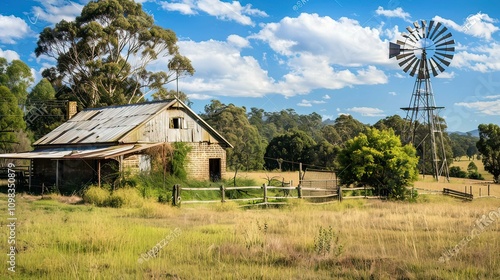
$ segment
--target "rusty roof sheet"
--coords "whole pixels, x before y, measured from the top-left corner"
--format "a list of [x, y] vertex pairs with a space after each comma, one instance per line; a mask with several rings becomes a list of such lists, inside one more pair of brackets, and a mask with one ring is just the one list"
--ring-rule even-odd
[[119, 141], [121, 137], [152, 117], [159, 111], [176, 101], [174, 100], [167, 100], [165, 101], [117, 106], [98, 108], [90, 108], [80, 112], [72, 118], [35, 142], [34, 146], [53, 145], [110, 143]]
[[64, 159], [62, 160], [71, 159], [104, 159], [113, 158], [122, 155], [134, 153], [146, 149], [163, 144], [161, 143], [154, 143], [152, 144], [137, 144], [117, 145], [101, 148], [103, 147], [90, 147], [79, 149], [76, 148], [72, 149], [65, 148], [49, 149], [42, 149], [34, 151], [20, 153], [0, 154], [0, 158], [19, 159]]

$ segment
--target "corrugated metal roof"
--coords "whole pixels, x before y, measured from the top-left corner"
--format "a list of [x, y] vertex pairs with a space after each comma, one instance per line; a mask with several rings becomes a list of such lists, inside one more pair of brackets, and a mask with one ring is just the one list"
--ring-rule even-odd
[[95, 148], [88, 148], [80, 150], [64, 148], [52, 149], [42, 149], [34, 151], [21, 153], [0, 154], [0, 158], [19, 159], [106, 159], [136, 152], [156, 146], [163, 144], [161, 143], [155, 143], [153, 144], [138, 144], [118, 145], [101, 148], [93, 147]]
[[72, 118], [35, 142], [35, 146], [49, 145], [88, 144], [116, 142], [124, 135], [153, 116], [159, 111], [176, 100], [167, 100], [162, 102], [145, 103], [128, 105], [86, 109], [78, 113]]

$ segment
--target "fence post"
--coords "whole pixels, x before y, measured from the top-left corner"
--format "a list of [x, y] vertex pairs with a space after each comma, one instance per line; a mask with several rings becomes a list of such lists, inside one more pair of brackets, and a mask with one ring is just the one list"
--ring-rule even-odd
[[265, 184], [263, 184], [263, 195], [264, 203], [267, 203], [268, 202], [267, 193], [267, 185]]
[[339, 202], [342, 202], [342, 191], [341, 186], [338, 186], [337, 188], [338, 194], [338, 198]]
[[302, 198], [302, 194], [301, 183], [299, 183], [298, 187], [297, 185], [298, 198], [300, 199]]
[[490, 195], [490, 184], [488, 184], [488, 198]]
[[175, 184], [172, 189], [172, 205], [175, 206], [180, 206], [181, 202], [180, 191], [180, 186], [179, 184]]
[[483, 196], [482, 195], [482, 190], [483, 189], [479, 188], [479, 197]]
[[221, 196], [221, 202], [223, 202], [224, 204], [225, 200], [225, 189], [224, 185], [222, 185], [220, 186]]
[[366, 198], [367, 197], [366, 192], [366, 185], [364, 185], [364, 198]]
[[470, 186], [470, 194], [472, 194], [472, 186]]
[[464, 186], [464, 193], [467, 193], [467, 186]]

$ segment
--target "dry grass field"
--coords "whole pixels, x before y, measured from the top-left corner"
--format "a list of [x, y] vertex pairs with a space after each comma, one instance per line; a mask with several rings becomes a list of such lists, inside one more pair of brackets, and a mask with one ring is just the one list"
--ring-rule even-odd
[[[310, 203], [306, 200], [294, 199], [278, 208], [247, 207], [233, 202], [206, 204], [183, 204], [180, 208], [140, 198], [132, 204], [119, 209], [102, 207], [85, 204], [77, 197], [64, 197], [53, 195], [41, 197], [18, 194], [16, 198], [15, 259], [15, 272], [9, 271], [8, 255], [10, 251], [8, 222], [7, 195], [0, 194], [0, 226], [4, 237], [0, 244], [0, 249], [4, 254], [0, 279], [500, 279], [500, 198], [500, 185], [491, 185], [492, 196], [465, 201], [438, 194], [445, 187], [463, 191], [464, 186], [472, 187], [476, 198], [481, 187], [482, 195], [486, 194], [487, 182], [451, 178], [451, 182], [436, 182], [429, 178], [423, 178], [414, 185], [420, 191], [416, 202], [397, 202], [374, 199], [355, 199], [326, 203]], [[255, 179], [258, 184], [266, 183], [270, 178], [298, 182], [298, 173], [251, 172], [238, 174], [243, 178]], [[311, 172], [305, 176], [327, 179], [332, 175], [325, 173], [315, 174]]]
[[[16, 272], [8, 271], [5, 253], [0, 279], [13, 279], [500, 279], [500, 200], [490, 198], [466, 202], [438, 195], [423, 195], [414, 203], [373, 200], [352, 200], [327, 204], [307, 204], [300, 200], [293, 200], [291, 204], [279, 209], [242, 208], [233, 203], [202, 205], [184, 205], [180, 208], [145, 200], [141, 207], [116, 209], [60, 202], [58, 195], [43, 199], [26, 196], [17, 199], [16, 258]], [[2, 215], [1, 225], [5, 232], [0, 248], [4, 253], [9, 251], [6, 240], [7, 232], [5, 215]], [[6, 195], [0, 195], [2, 213], [6, 213]], [[489, 220], [481, 220], [484, 214]]]

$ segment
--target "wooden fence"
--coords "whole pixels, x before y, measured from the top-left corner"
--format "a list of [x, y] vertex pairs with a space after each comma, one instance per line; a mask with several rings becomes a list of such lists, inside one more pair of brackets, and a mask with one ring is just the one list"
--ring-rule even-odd
[[[265, 184], [257, 186], [227, 187], [223, 185], [219, 187], [195, 188], [185, 188], [177, 184], [172, 187], [172, 205], [179, 206], [183, 203], [211, 203], [231, 201], [242, 201], [253, 202], [253, 204], [286, 204], [285, 200], [292, 199], [310, 199], [331, 201], [336, 200], [341, 201], [348, 198], [380, 198], [380, 196], [368, 196], [366, 192], [373, 189], [369, 187], [353, 188], [329, 187], [324, 188], [312, 187], [304, 187], [302, 183], [295, 187], [291, 183], [283, 183], [282, 186], [269, 186]], [[217, 191], [220, 199], [214, 200], [181, 200], [181, 193], [187, 192], [196, 192]], [[227, 198], [227, 191], [232, 191], [234, 190], [244, 192], [252, 191], [255, 196], [242, 198]], [[344, 191], [364, 191], [364, 195], [352, 196], [343, 196]], [[306, 181], [302, 181], [306, 185], [308, 185]], [[324, 182], [326, 187], [329, 184]], [[315, 180], [316, 183], [321, 180]]]
[[443, 188], [443, 194], [448, 195], [455, 197], [464, 199], [469, 200], [473, 200], [473, 195], [472, 193], [462, 192], [446, 188]]

